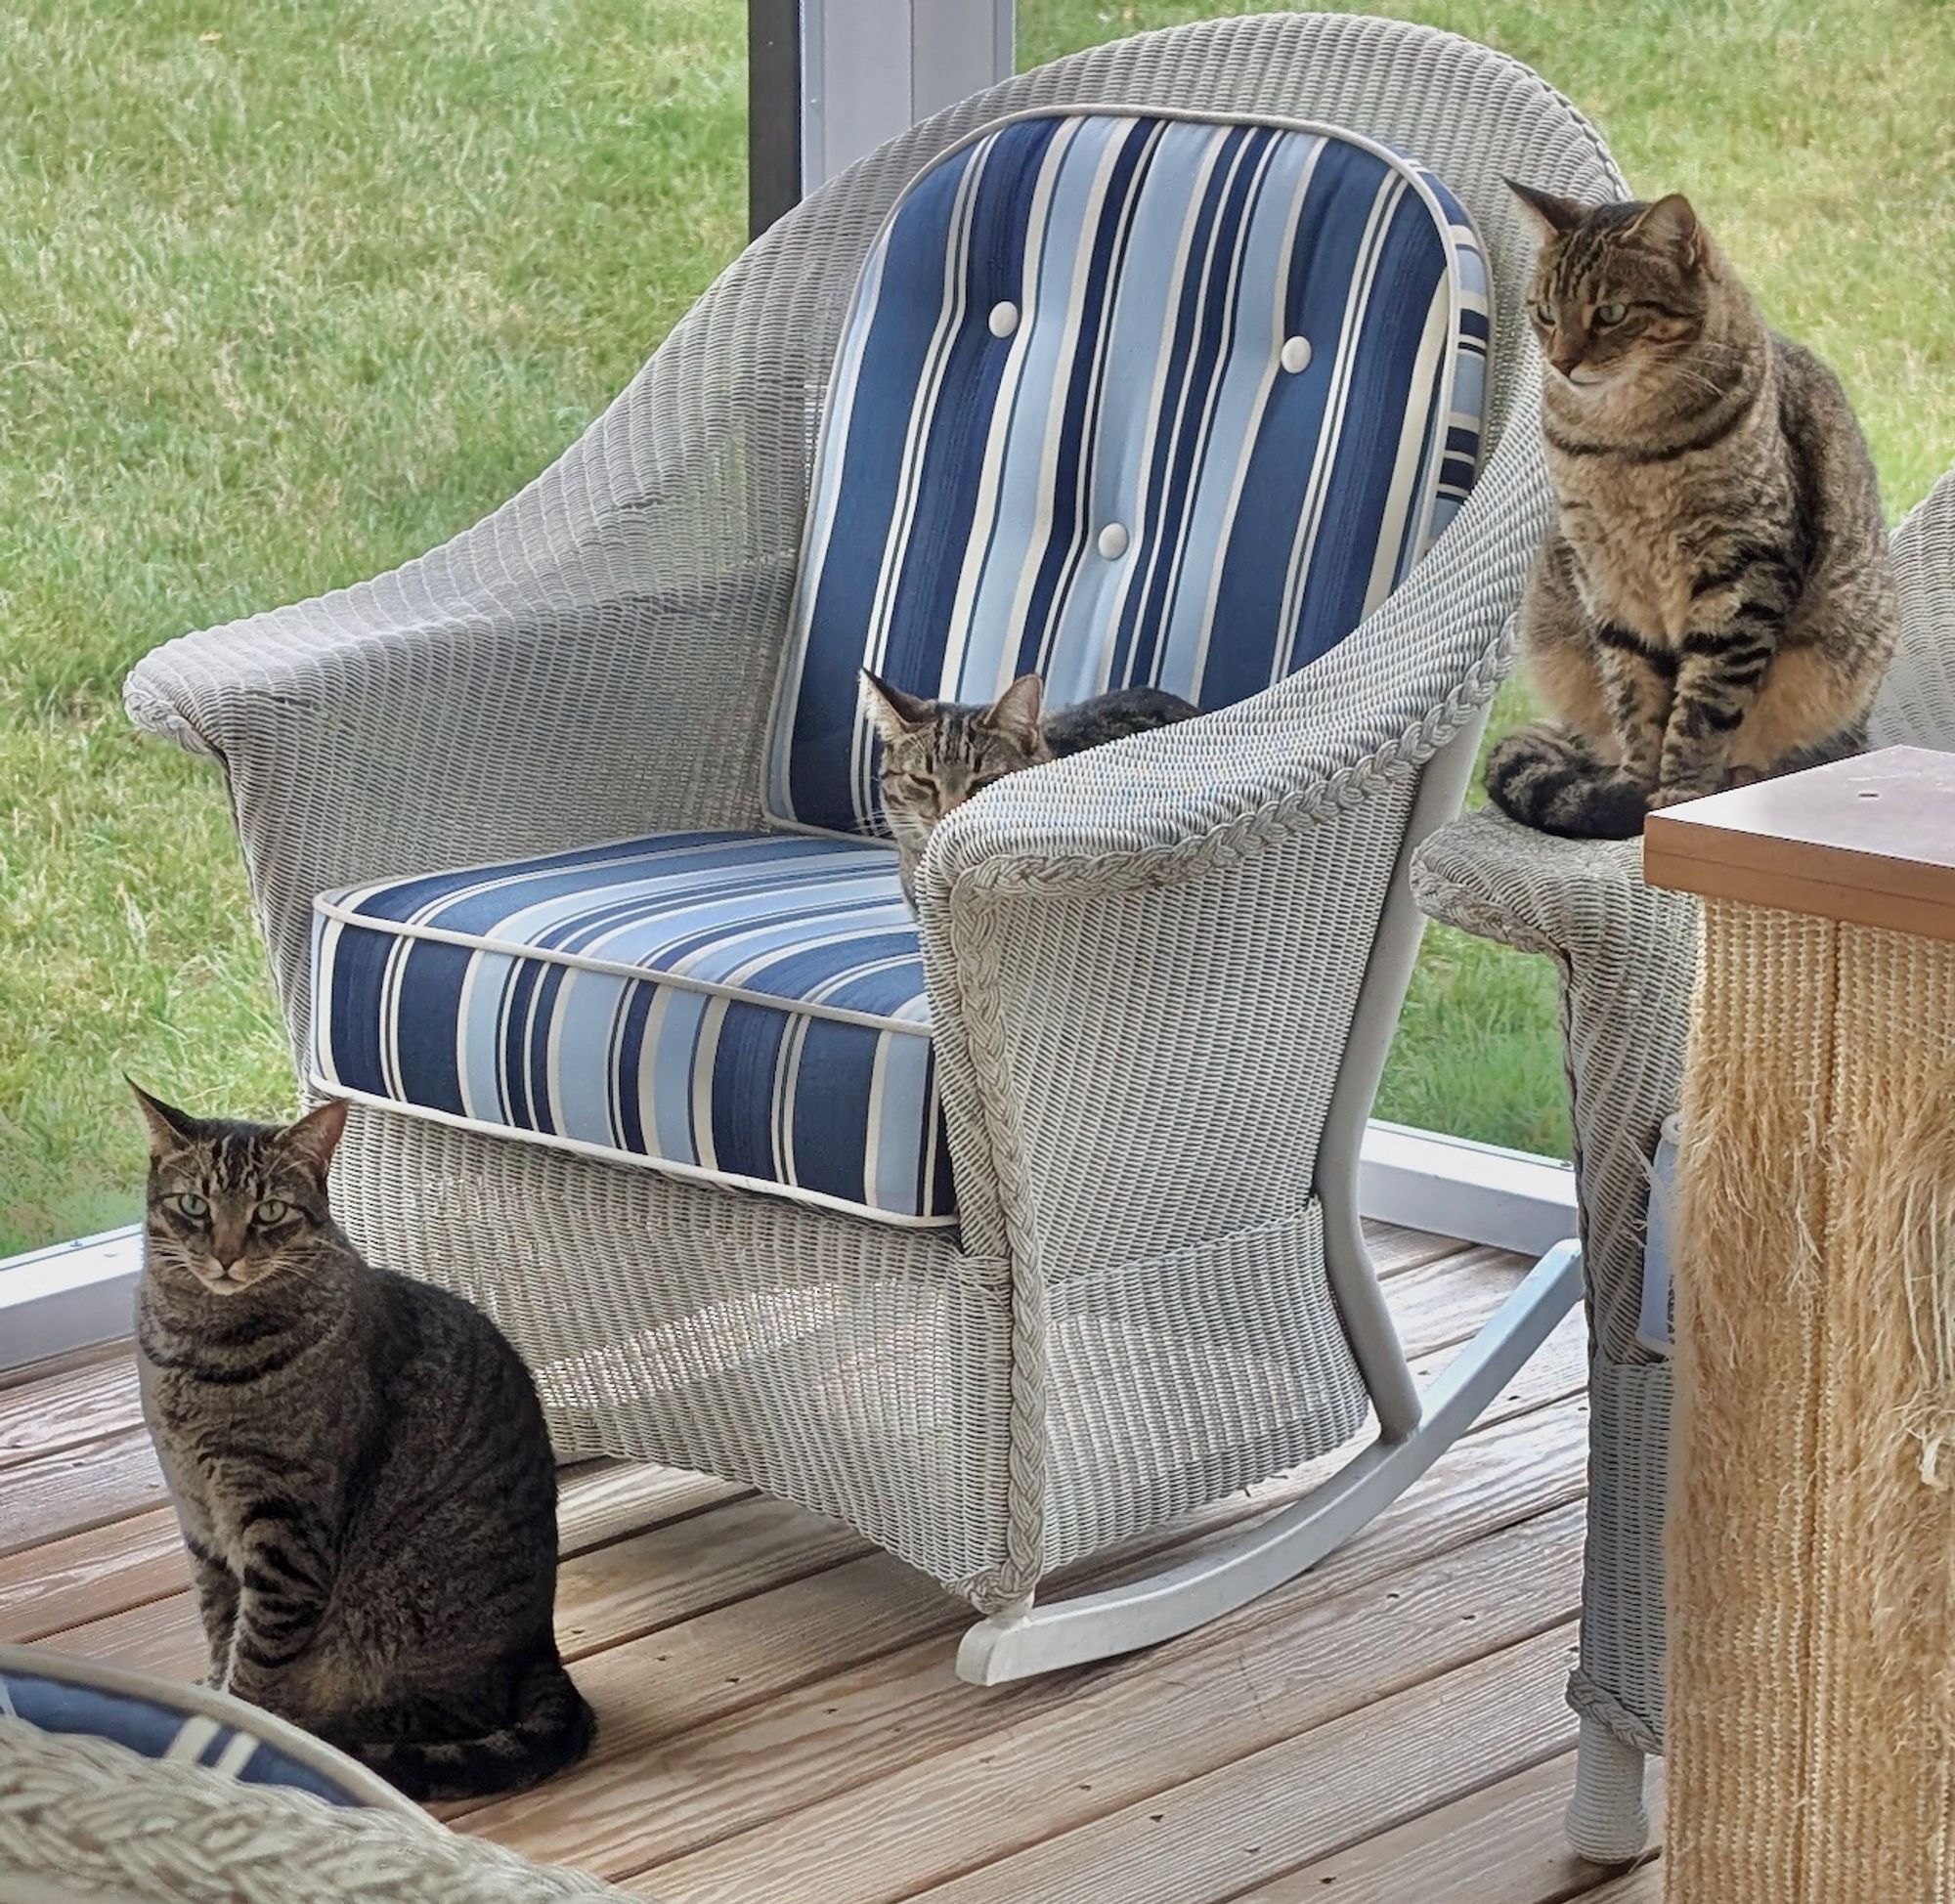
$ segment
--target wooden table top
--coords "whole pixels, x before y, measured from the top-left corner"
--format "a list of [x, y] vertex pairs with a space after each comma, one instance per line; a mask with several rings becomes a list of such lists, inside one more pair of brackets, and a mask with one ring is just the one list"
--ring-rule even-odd
[[1650, 815], [1644, 831], [1644, 874], [1652, 886], [1943, 939], [1955, 939], [1955, 755], [1914, 748], [1893, 748], [1699, 800]]

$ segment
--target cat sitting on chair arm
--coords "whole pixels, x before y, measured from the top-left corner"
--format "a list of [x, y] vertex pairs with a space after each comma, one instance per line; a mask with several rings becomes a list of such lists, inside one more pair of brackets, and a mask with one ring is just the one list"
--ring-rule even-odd
[[418, 1799], [470, 1797], [525, 1786], [575, 1763], [591, 1746], [596, 1720], [561, 1665], [552, 1624], [557, 1561], [556, 1474], [534, 1382], [495, 1324], [460, 1297], [368, 1265], [330, 1217], [326, 1179], [347, 1107], [331, 1101], [285, 1129], [194, 1117], [137, 1090], [152, 1144], [137, 1335], [142, 1402], [189, 1553], [216, 1685], [319, 1734]]
[[1038, 674], [1022, 674], [991, 704], [960, 704], [907, 694], [864, 670], [861, 676], [865, 703], [882, 740], [880, 787], [885, 814], [897, 847], [899, 873], [905, 896], [914, 904], [914, 875], [932, 833], [943, 816], [1007, 774], [1200, 714], [1195, 705], [1158, 687], [1139, 686], [1109, 691], [1048, 714], [1043, 708], [1043, 684]]
[[1649, 810], [1861, 750], [1870, 707], [1897, 638], [1896, 603], [1874, 463], [1839, 380], [1810, 352], [1769, 331], [1753, 300], [1683, 196], [1590, 207], [1518, 184], [1514, 188], [1542, 230], [1531, 313], [1542, 353], [1544, 448], [1557, 512], [1523, 599], [1520, 642], [1534, 691], [1559, 724], [1538, 723], [1504, 739], [1488, 758], [1487, 792], [1515, 820], [1575, 837], [1632, 838]]

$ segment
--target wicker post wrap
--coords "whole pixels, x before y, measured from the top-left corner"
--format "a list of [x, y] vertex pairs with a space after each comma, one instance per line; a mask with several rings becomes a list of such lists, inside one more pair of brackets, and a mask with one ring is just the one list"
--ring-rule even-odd
[[1955, 1897], [1949, 1833], [1955, 1800], [1955, 1488], [1950, 1488], [1951, 1316], [1955, 1306], [1955, 944], [1718, 900], [1706, 903], [1703, 974], [1686, 1076], [1678, 1189], [1677, 1429], [1670, 1556], [1672, 1617], [1668, 1896], [1683, 1904], [1933, 1904]]
[[1502, 175], [1601, 198], [1623, 185], [1595, 132], [1532, 71], [1448, 33], [1366, 18], [1285, 16], [1209, 22], [1081, 53], [939, 114], [856, 165], [773, 228], [718, 280], [607, 413], [522, 496], [441, 549], [370, 584], [169, 643], [130, 677], [131, 715], [223, 763], [295, 1052], [307, 1050], [308, 906], [328, 887], [663, 829], [759, 826], [769, 690], [787, 627], [820, 405], [857, 268], [896, 193], [934, 155], [1001, 114], [1062, 105], [1281, 115], [1344, 125], [1411, 151], [1457, 193], [1491, 250], [1496, 320], [1481, 476], [1462, 513], [1386, 604], [1321, 662], [1218, 716], [1007, 782], [944, 823], [920, 883], [923, 946], [960, 1207], [958, 1232], [903, 1231], [374, 1111], [357, 1112], [334, 1178], [349, 1227], [374, 1254], [481, 1300], [537, 1364], [562, 1452], [644, 1456], [744, 1479], [840, 1517], [988, 1611], [1013, 1605], [1050, 1569], [1333, 1446], [1357, 1426], [1365, 1400], [1325, 1277], [1324, 1212], [1356, 1185], [1317, 1183], [1317, 1153], [1423, 763], [1475, 719], [1509, 662], [1505, 627], [1544, 515], [1535, 382], [1522, 317], [1531, 244]]
[[[1699, 902], [1688, 895], [1645, 887], [1638, 844], [1575, 843], [1527, 832], [1490, 811], [1444, 828], [1419, 850], [1412, 885], [1427, 913], [1472, 932], [1555, 958], [1562, 976], [1562, 1022], [1573, 1110], [1582, 1235], [1591, 1321], [1590, 1498], [1581, 1662], [1571, 1685], [1572, 1704], [1624, 1748], [1658, 1752], [1663, 1732], [1662, 1532], [1666, 1507], [1672, 1367], [1635, 1343], [1650, 1160], [1664, 1118], [1676, 1108], [1698, 940]], [[1894, 547], [1903, 621], [1902, 642], [1875, 713], [1874, 743], [1955, 747], [1955, 472], [1948, 474], [1897, 531]], [[1615, 1768], [1585, 1753], [1584, 1781], [1599, 1795], [1590, 1815], [1573, 1822], [1595, 1851], [1640, 1836]]]
[[564, 1904], [573, 1899], [625, 1899], [627, 1894], [580, 1874], [538, 1867], [492, 1843], [384, 1812], [330, 1807], [308, 1795], [239, 1783], [194, 1764], [148, 1759], [107, 1740], [44, 1733], [19, 1719], [0, 1716], [0, 1899], [106, 1899], [120, 1904]]

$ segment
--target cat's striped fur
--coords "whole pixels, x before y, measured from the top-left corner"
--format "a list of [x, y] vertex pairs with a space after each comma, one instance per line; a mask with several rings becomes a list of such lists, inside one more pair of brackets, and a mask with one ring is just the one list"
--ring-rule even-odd
[[898, 867], [904, 893], [914, 902], [914, 875], [933, 831], [944, 815], [1009, 773], [1198, 714], [1196, 706], [1161, 688], [1144, 685], [1112, 690], [1049, 714], [1043, 708], [1043, 682], [1037, 674], [1021, 675], [991, 704], [961, 704], [906, 694], [865, 670], [862, 675], [864, 701], [881, 736], [880, 788], [884, 813], [898, 849]]
[[1543, 230], [1532, 304], [1542, 354], [1545, 452], [1557, 511], [1523, 600], [1521, 641], [1533, 688], [1556, 721], [1524, 728], [1493, 750], [1486, 775], [1490, 797], [1514, 818], [1550, 832], [1586, 837], [1633, 837], [1648, 810], [1857, 751], [1897, 632], [1897, 612], [1876, 475], [1860, 427], [1837, 379], [1809, 351], [1770, 332], [1751, 297], [1682, 197], [1590, 207], [1516, 185]]
[[210, 1651], [210, 1682], [320, 1734], [420, 1800], [475, 1796], [528, 1785], [580, 1759], [593, 1740], [595, 1719], [562, 1666], [551, 1626], [557, 1559], [555, 1469], [535, 1386], [521, 1360], [489, 1320], [459, 1297], [367, 1265], [329, 1216], [326, 1175], [346, 1108], [331, 1102], [285, 1130], [193, 1117], [138, 1091], [152, 1147], [137, 1328], [143, 1406], [182, 1527]]

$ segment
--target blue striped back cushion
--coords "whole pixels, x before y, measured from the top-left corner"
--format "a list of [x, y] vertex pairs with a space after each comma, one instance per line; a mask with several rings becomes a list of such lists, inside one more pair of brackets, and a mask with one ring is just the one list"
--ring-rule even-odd
[[1438, 182], [1397, 152], [1332, 130], [1078, 113], [1024, 117], [994, 127], [939, 160], [912, 184], [870, 253], [847, 323], [822, 427], [795, 619], [777, 694], [768, 762], [767, 810], [782, 822], [853, 833], [875, 829], [874, 737], [858, 707], [856, 672], [865, 664], [911, 692], [988, 700], [1021, 671], [1041, 671], [1054, 706], [1120, 685], [1154, 682], [1213, 710], [1261, 689], [1334, 646], [1396, 585], [1456, 512], [1476, 473], [1489, 316], [1486, 264], [1465, 213]]

